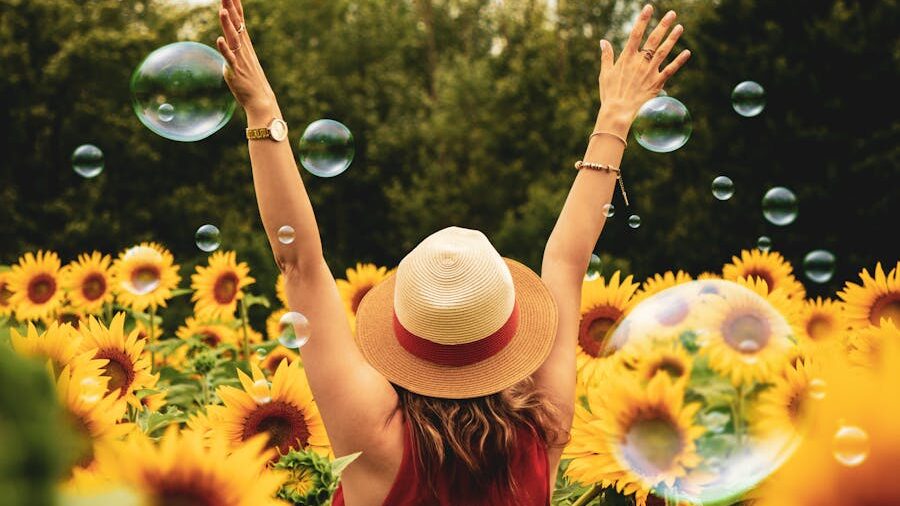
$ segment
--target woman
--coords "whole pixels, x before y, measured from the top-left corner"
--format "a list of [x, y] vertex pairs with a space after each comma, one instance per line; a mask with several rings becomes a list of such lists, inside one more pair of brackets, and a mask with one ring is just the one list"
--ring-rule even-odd
[[[516, 261], [501, 258], [481, 232], [456, 228], [445, 229], [427, 238], [402, 260], [395, 274], [369, 292], [359, 307], [356, 339], [352, 334], [332, 275], [324, 259], [315, 217], [292, 154], [278, 105], [253, 48], [240, 0], [222, 0], [220, 19], [223, 31], [216, 44], [228, 63], [225, 79], [247, 115], [250, 158], [260, 213], [278, 265], [285, 276], [290, 308], [309, 317], [312, 339], [301, 350], [305, 370], [336, 455], [363, 453], [344, 473], [335, 505], [547, 505], [551, 497], [553, 483], [574, 412], [575, 356], [582, 278], [605, 220], [602, 206], [611, 200], [630, 125], [640, 105], [657, 94], [666, 82], [690, 57], [688, 50], [662, 66], [683, 30], [669, 11], [641, 46], [653, 9], [645, 6], [618, 61], [609, 42], [601, 41], [600, 97], [602, 105], [582, 164], [546, 248], [540, 277]], [[277, 240], [277, 230], [286, 224], [296, 229], [296, 240], [287, 246]]]

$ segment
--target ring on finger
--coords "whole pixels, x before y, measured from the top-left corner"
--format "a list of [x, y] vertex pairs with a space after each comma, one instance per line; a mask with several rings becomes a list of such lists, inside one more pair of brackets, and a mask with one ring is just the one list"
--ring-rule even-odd
[[242, 22], [238, 28], [237, 29], [237, 33], [240, 34], [244, 32], [246, 28], [245, 23]]
[[641, 50], [641, 54], [642, 53], [644, 57], [648, 62], [652, 60], [655, 54], [656, 50], [647, 48]]

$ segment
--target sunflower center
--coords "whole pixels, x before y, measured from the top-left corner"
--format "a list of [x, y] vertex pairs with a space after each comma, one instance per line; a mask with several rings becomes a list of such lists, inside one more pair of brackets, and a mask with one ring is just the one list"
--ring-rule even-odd
[[81, 289], [84, 298], [91, 302], [95, 301], [103, 297], [106, 292], [107, 284], [105, 276], [101, 273], [95, 272], [84, 278]]
[[43, 304], [50, 300], [55, 294], [57, 287], [56, 281], [54, 277], [46, 273], [42, 273], [32, 278], [29, 282], [27, 292], [29, 300], [34, 304]]
[[755, 277], [759, 278], [766, 282], [768, 290], [771, 293], [774, 289], [774, 279], [770, 272], [765, 270], [759, 269], [752, 269], [745, 272], [745, 277], [751, 279]]
[[667, 418], [653, 418], [637, 420], [629, 428], [624, 438], [623, 447], [623, 455], [631, 467], [644, 476], [654, 476], [665, 472], [674, 464], [676, 459], [683, 449], [683, 442], [680, 432], [676, 426]]
[[579, 339], [579, 343], [582, 349], [589, 355], [593, 357], [599, 357], [603, 355], [607, 338], [610, 330], [622, 315], [622, 311], [617, 308], [605, 305], [594, 308], [582, 317], [580, 326]]
[[205, 329], [198, 333], [202, 338], [201, 340], [207, 345], [214, 348], [222, 341], [219, 335], [212, 331], [207, 329]]
[[725, 340], [727, 344], [737, 351], [744, 354], [754, 354], [765, 348], [768, 343], [770, 336], [770, 331], [768, 322], [758, 316], [751, 314], [745, 314], [733, 318], [726, 322], [723, 334]]
[[147, 264], [139, 267], [133, 270], [130, 277], [130, 282], [134, 292], [138, 294], [147, 294], [155, 290], [159, 285], [161, 281], [161, 274], [159, 268], [153, 265]]
[[308, 469], [300, 469], [291, 474], [291, 478], [286, 482], [284, 486], [291, 491], [302, 496], [308, 493], [312, 488], [314, 484], [313, 479], [313, 475]]
[[60, 324], [69, 324], [76, 329], [78, 329], [80, 325], [80, 319], [78, 315], [73, 313], [61, 313], [57, 319]]
[[678, 324], [683, 321], [688, 314], [690, 309], [689, 305], [683, 298], [676, 296], [666, 296], [659, 302], [660, 306], [656, 313], [657, 321], [661, 324], [667, 326], [673, 326]]
[[226, 503], [216, 490], [210, 490], [210, 487], [204, 487], [192, 482], [173, 482], [161, 481], [154, 495], [154, 506], [219, 506]]
[[900, 325], [900, 292], [893, 292], [881, 296], [872, 306], [870, 312], [870, 321], [873, 325], [880, 326], [880, 319], [892, 319], [895, 324]]
[[787, 412], [790, 420], [795, 424], [801, 421], [803, 414], [804, 404], [803, 400], [805, 396], [805, 392], [801, 390], [802, 391], [795, 391], [789, 400], [787, 407]]
[[359, 305], [365, 296], [374, 286], [373, 284], [369, 284], [358, 287], [351, 300], [351, 305], [352, 311], [355, 315]]
[[302, 410], [292, 405], [282, 401], [274, 401], [259, 406], [245, 420], [242, 440], [246, 440], [255, 435], [264, 432], [269, 434], [268, 448], [277, 448], [280, 453], [285, 454], [292, 448], [302, 449], [308, 445], [310, 433]]
[[656, 364], [651, 369], [651, 373], [649, 377], [651, 378], [659, 372], [664, 372], [674, 379], [680, 378], [686, 373], [684, 365], [682, 362], [673, 357], [664, 357]]
[[0, 282], [0, 306], [9, 306], [9, 301], [13, 294], [8, 288], [7, 282]]
[[234, 273], [228, 272], [218, 277], [215, 283], [213, 290], [216, 302], [222, 305], [233, 303], [238, 292], [239, 279]]
[[823, 341], [828, 339], [834, 329], [834, 321], [826, 315], [815, 315], [807, 322], [807, 335], [815, 341]]
[[95, 358], [100, 359], [107, 359], [108, 363], [104, 368], [104, 375], [110, 378], [107, 393], [111, 393], [120, 389], [120, 397], [124, 396], [135, 379], [135, 372], [132, 364], [129, 358], [122, 350], [108, 348], [98, 350]]

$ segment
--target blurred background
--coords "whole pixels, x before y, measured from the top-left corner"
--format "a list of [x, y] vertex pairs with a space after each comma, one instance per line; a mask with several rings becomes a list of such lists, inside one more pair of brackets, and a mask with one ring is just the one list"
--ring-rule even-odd
[[[248, 26], [296, 143], [307, 124], [319, 118], [339, 119], [356, 135], [356, 158], [348, 173], [330, 180], [303, 175], [316, 208], [327, 257], [337, 276], [359, 260], [392, 266], [425, 235], [450, 224], [482, 229], [502, 253], [538, 268], [543, 246], [575, 173], [572, 164], [582, 156], [598, 107], [599, 40], [606, 37], [619, 48], [641, 1], [607, 0], [244, 0]], [[622, 163], [632, 208], [615, 195], [616, 216], [610, 219], [597, 246], [607, 276], [615, 267], [642, 277], [669, 269], [714, 270], [764, 235], [796, 266], [809, 250], [824, 248], [836, 253], [838, 270], [830, 284], [807, 286], [811, 296], [832, 292], [863, 267], [897, 259], [894, 222], [900, 215], [896, 93], [900, 64], [900, 11], [895, 0], [675, 0], [654, 2], [658, 16], [672, 7], [687, 30], [679, 46], [693, 50], [693, 59], [665, 90], [686, 104], [693, 116], [693, 137], [673, 154], [653, 154], [632, 142]], [[115, 253], [142, 240], [157, 240], [172, 250], [185, 278], [207, 256], [195, 246], [194, 233], [202, 223], [215, 223], [222, 231], [222, 249], [233, 249], [252, 266], [259, 291], [271, 291], [277, 273], [261, 228], [254, 199], [241, 112], [218, 134], [196, 144], [167, 141], [144, 128], [132, 110], [128, 83], [136, 66], [155, 48], [182, 39], [213, 45], [218, 32], [215, 3], [151, 0], [0, 0], [0, 151], [0, 264], [13, 264], [21, 253], [39, 248], [57, 250], [65, 262], [81, 251]], [[761, 196], [774, 185], [792, 188], [799, 198], [799, 219], [779, 228], [762, 219]], [[767, 110], [753, 119], [733, 112], [729, 96], [736, 83], [746, 80], [758, 81], [767, 89]], [[83, 179], [72, 171], [71, 151], [83, 143], [97, 144], [105, 154], [106, 170], [96, 179]], [[736, 194], [727, 202], [714, 199], [709, 184], [720, 173], [734, 180]], [[625, 225], [631, 212], [643, 217], [639, 230]]]

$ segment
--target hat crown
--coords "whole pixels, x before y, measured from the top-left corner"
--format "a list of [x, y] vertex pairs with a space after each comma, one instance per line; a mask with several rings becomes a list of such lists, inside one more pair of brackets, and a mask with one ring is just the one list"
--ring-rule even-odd
[[464, 344], [480, 340], [500, 329], [509, 319], [515, 305], [515, 289], [510, 271], [503, 259], [482, 232], [456, 227], [450, 227], [435, 233], [425, 239], [402, 260], [397, 269], [394, 296], [394, 310], [398, 320], [406, 330], [426, 340], [445, 345]]

